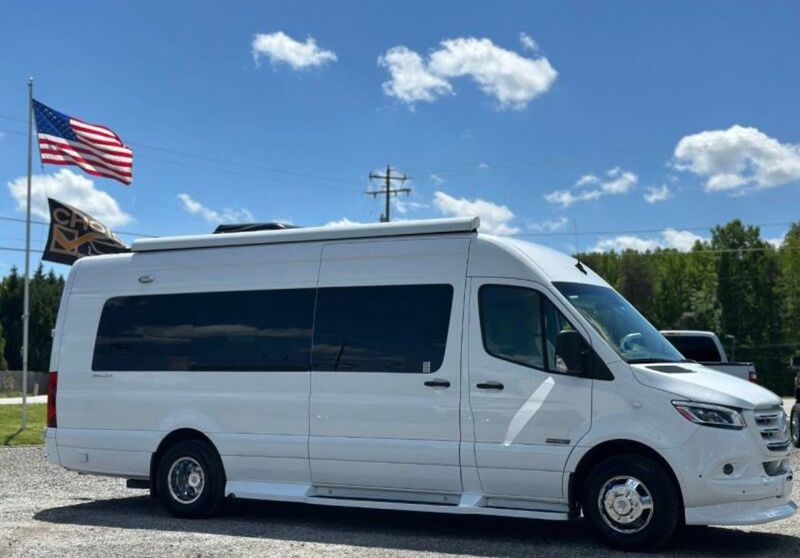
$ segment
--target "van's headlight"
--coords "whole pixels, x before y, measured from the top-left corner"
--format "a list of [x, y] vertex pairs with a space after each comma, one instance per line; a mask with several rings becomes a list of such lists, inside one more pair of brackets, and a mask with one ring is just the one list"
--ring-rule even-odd
[[741, 430], [746, 426], [743, 417], [737, 410], [725, 407], [710, 404], [681, 401], [673, 401], [672, 403], [678, 412], [685, 418], [690, 421], [700, 425], [719, 428]]

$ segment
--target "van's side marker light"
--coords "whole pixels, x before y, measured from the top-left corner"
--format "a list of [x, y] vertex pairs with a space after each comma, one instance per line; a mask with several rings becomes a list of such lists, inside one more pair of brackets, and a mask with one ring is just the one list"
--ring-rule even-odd
[[551, 391], [555, 383], [553, 377], [549, 375], [532, 394], [529, 398], [520, 408], [511, 420], [505, 437], [504, 446], [510, 446], [518, 435], [533, 418], [539, 410]]

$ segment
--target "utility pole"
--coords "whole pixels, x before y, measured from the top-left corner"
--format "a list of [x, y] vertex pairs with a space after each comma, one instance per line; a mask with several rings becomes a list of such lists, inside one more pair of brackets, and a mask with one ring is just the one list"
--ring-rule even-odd
[[393, 176], [391, 167], [387, 164], [385, 175], [370, 173], [369, 180], [379, 179], [384, 181], [384, 190], [366, 190], [366, 194], [376, 198], [380, 195], [385, 195], [385, 213], [381, 215], [380, 222], [390, 222], [390, 199], [392, 195], [396, 195], [400, 193], [404, 193], [408, 195], [411, 191], [409, 187], [392, 188], [392, 180], [403, 183], [409, 178], [405, 175]]

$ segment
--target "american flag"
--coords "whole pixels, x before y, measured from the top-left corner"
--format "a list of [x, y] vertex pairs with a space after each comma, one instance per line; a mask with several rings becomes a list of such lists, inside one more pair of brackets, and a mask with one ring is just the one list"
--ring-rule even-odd
[[107, 127], [82, 121], [59, 112], [33, 99], [33, 105], [42, 164], [65, 165], [75, 165], [92, 175], [114, 179], [128, 185], [132, 182], [133, 151], [123, 144], [119, 136]]

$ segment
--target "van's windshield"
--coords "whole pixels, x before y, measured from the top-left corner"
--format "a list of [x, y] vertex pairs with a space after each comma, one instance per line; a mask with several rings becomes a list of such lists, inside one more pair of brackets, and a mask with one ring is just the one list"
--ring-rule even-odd
[[677, 362], [685, 360], [679, 352], [644, 318], [621, 296], [610, 288], [578, 283], [557, 282], [553, 284], [609, 343], [624, 360], [629, 363]]

